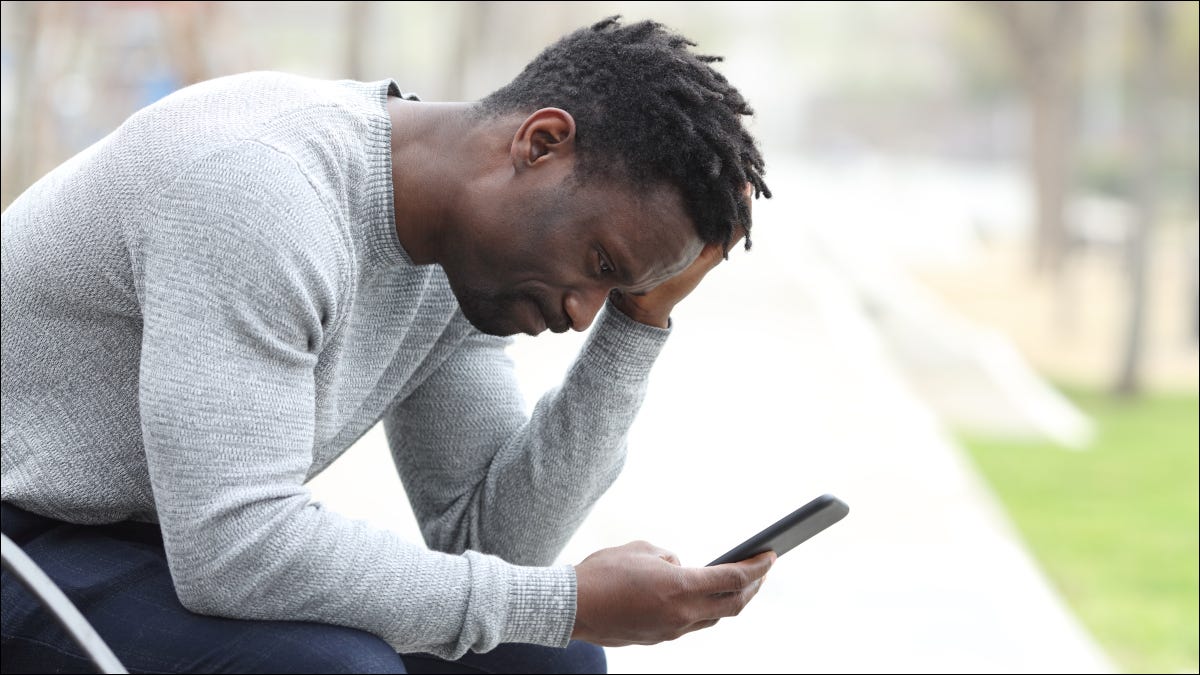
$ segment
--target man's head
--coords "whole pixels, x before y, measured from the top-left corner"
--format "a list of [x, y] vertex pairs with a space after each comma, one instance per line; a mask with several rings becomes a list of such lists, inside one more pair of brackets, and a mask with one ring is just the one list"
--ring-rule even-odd
[[720, 58], [693, 54], [688, 40], [651, 21], [622, 27], [615, 17], [570, 34], [538, 55], [514, 81], [477, 103], [471, 114], [482, 125], [499, 125], [510, 133], [506, 160], [465, 192], [459, 220], [469, 229], [440, 258], [466, 316], [479, 329], [494, 334], [587, 328], [612, 288], [633, 294], [648, 291], [688, 266], [707, 243], [729, 246], [744, 228], [749, 248], [750, 211], [745, 186], [769, 198], [762, 156], [740, 119], [753, 112], [738, 92], [709, 65]]

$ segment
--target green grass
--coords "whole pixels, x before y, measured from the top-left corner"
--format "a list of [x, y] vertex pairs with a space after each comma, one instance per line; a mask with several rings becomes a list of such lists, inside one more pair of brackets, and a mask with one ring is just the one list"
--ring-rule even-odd
[[1130, 672], [1196, 672], [1200, 664], [1200, 635], [1198, 572], [1200, 568], [1200, 480], [1198, 476], [1198, 398], [1194, 394], [1152, 395], [1126, 402], [1094, 392], [1067, 390], [1068, 396], [1097, 423], [1097, 436], [1085, 452], [1066, 451], [1050, 444], [972, 437], [963, 440], [980, 469], [999, 496], [1036, 557], [1072, 607], [1119, 667]]

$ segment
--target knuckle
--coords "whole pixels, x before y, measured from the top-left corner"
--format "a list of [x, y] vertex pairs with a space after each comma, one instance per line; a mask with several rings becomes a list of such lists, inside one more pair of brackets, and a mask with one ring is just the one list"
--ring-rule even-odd
[[721, 616], [738, 616], [742, 610], [746, 605], [748, 601], [748, 596], [744, 593], [734, 593], [729, 596], [721, 606]]
[[727, 587], [731, 589], [741, 589], [745, 587], [747, 583], [747, 575], [740, 567], [736, 567], [729, 570], [727, 578], [724, 580]]
[[677, 574], [673, 575], [672, 592], [677, 596], [687, 596], [693, 594], [698, 587], [698, 585], [693, 573], [686, 569], [680, 569]]
[[753, 598], [755, 594], [753, 589], [748, 592], [738, 595], [735, 613], [738, 614], [745, 609]]
[[738, 569], [738, 573], [739, 587], [743, 588], [751, 584], [754, 579], [754, 571], [757, 567], [743, 567]]

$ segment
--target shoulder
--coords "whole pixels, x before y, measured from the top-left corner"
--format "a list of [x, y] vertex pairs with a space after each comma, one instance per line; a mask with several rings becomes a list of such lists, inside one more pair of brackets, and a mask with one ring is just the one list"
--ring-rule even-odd
[[130, 246], [134, 282], [146, 320], [146, 330], [162, 329], [181, 315], [231, 321], [229, 328], [243, 334], [266, 331], [303, 352], [314, 347], [327, 328], [341, 320], [352, 285], [353, 264], [336, 220], [292, 159], [260, 143], [241, 141], [213, 150], [187, 164], [153, 202]]
[[387, 93], [395, 85], [389, 80], [374, 83], [322, 80], [281, 72], [257, 71], [208, 80], [181, 89], [132, 115], [117, 132], [117, 136], [133, 141], [145, 152], [160, 150], [179, 160], [185, 161], [236, 140], [257, 140], [304, 160], [304, 154], [320, 144], [353, 146], [374, 140], [370, 132], [377, 127], [391, 127], [385, 109]]
[[225, 264], [260, 273], [290, 269], [324, 278], [323, 284], [339, 288], [347, 282], [348, 267], [352, 261], [339, 216], [323, 197], [322, 192], [294, 157], [255, 140], [238, 140], [216, 147], [184, 164], [149, 207], [138, 246], [147, 252], [191, 248]]
[[236, 99], [242, 102], [243, 110], [247, 106], [254, 107], [256, 103], [281, 108], [296, 107], [319, 102], [328, 95], [334, 82], [279, 71], [252, 71], [205, 80], [182, 88], [161, 99], [144, 110], [164, 109], [193, 106], [199, 104], [211, 105], [226, 99]]

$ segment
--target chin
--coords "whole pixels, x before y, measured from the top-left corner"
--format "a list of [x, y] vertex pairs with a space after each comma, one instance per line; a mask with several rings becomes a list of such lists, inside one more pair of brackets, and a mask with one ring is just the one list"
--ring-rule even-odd
[[[494, 311], [487, 311], [479, 312], [477, 307], [460, 302], [459, 304], [464, 316], [472, 326], [481, 332], [492, 336], [507, 337], [522, 332], [511, 319]], [[492, 310], [500, 309], [494, 305], [486, 309]]]
[[504, 305], [491, 295], [468, 290], [460, 293], [457, 289], [453, 289], [460, 308], [464, 316], [471, 325], [481, 332], [492, 336], [507, 337], [523, 332], [516, 324], [510, 313], [504, 312]]
[[496, 323], [489, 323], [474, 321], [468, 317], [468, 321], [478, 330], [482, 333], [498, 337], [509, 337], [524, 332], [512, 325], [500, 325]]

